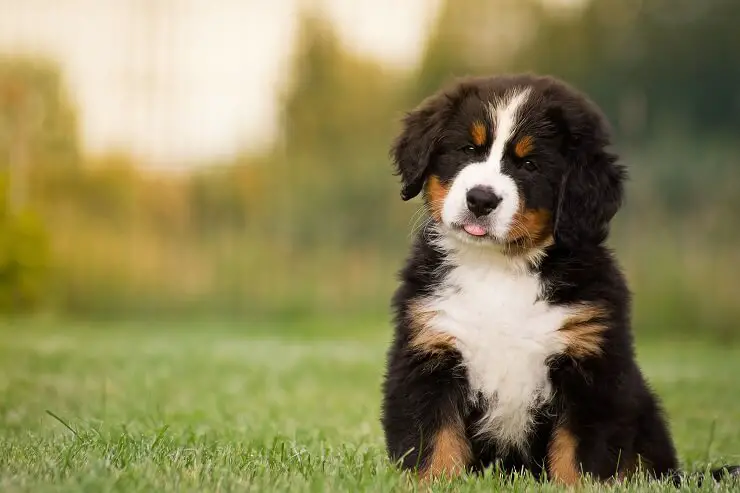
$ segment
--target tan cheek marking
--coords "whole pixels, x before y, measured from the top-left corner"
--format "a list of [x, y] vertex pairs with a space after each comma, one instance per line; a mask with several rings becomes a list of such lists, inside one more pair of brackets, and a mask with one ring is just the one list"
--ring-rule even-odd
[[479, 121], [472, 124], [470, 132], [473, 142], [477, 146], [482, 146], [486, 143], [487, 137], [487, 133], [485, 124]]
[[556, 482], [567, 485], [574, 485], [579, 479], [580, 475], [576, 455], [577, 442], [572, 433], [563, 426], [560, 425], [555, 428], [549, 445], [547, 457], [548, 465], [548, 472], [551, 478]]
[[441, 182], [437, 176], [433, 175], [428, 179], [426, 187], [428, 206], [433, 218], [438, 221], [441, 221], [441, 218], [444, 201], [449, 191]]
[[532, 151], [534, 147], [534, 139], [530, 136], [523, 136], [517, 143], [514, 150], [517, 157], [522, 158], [524, 157]]
[[549, 237], [549, 230], [551, 215], [550, 211], [543, 209], [526, 209], [519, 211], [515, 214], [507, 241], [512, 242], [517, 241], [522, 242], [525, 249], [541, 246]]
[[437, 433], [434, 439], [432, 453], [427, 464], [421, 475], [423, 480], [428, 481], [435, 477], [444, 476], [449, 478], [462, 473], [470, 464], [472, 457], [472, 453], [471, 446], [465, 435], [464, 427], [458, 416], [454, 423], [443, 426]]
[[603, 336], [608, 327], [603, 320], [607, 315], [607, 311], [600, 307], [590, 304], [581, 304], [576, 310], [574, 314], [569, 317], [559, 331], [566, 337], [566, 354], [574, 358], [582, 359], [584, 358], [601, 355], [603, 351]]
[[419, 301], [412, 302], [409, 308], [409, 317], [411, 321], [411, 334], [410, 347], [415, 350], [423, 352], [432, 355], [436, 355], [448, 352], [454, 349], [456, 340], [453, 336], [430, 329], [429, 324], [435, 313], [424, 309], [423, 304]]

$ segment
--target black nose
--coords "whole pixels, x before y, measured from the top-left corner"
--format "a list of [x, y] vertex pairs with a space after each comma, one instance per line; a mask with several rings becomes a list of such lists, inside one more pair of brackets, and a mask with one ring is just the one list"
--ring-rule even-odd
[[501, 199], [490, 187], [474, 187], [468, 191], [466, 196], [468, 209], [477, 217], [485, 216], [495, 209], [501, 201]]

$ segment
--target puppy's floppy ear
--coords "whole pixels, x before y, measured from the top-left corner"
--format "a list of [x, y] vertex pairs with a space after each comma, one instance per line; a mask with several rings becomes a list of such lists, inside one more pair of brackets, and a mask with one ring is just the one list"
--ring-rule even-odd
[[609, 224], [621, 206], [623, 198], [623, 183], [626, 178], [626, 171], [616, 155], [607, 150], [610, 141], [608, 123], [596, 106], [589, 101], [583, 100], [572, 103], [559, 103], [548, 110], [548, 117], [556, 126], [561, 137], [561, 151], [566, 160], [566, 169], [561, 183], [555, 218], [555, 229], [554, 234], [556, 241], [569, 247], [575, 247], [585, 244], [599, 244], [606, 240], [609, 230]]
[[428, 98], [402, 119], [403, 129], [394, 141], [391, 147], [390, 154], [396, 169], [396, 174], [401, 176], [402, 185], [401, 196], [404, 201], [410, 200], [418, 195], [421, 191], [438, 142], [443, 131], [444, 122], [449, 106], [449, 99], [445, 94], [440, 93]]

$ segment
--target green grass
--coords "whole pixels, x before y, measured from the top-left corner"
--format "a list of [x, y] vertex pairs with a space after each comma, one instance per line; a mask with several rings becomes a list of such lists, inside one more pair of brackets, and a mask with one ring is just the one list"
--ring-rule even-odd
[[[420, 488], [386, 461], [378, 418], [382, 369], [388, 328], [381, 324], [348, 331], [352, 323], [327, 325], [315, 323], [279, 331], [273, 327], [238, 327], [215, 324], [165, 325], [128, 324], [92, 326], [54, 323], [0, 325], [0, 491], [231, 491], [408, 491]], [[663, 396], [683, 463], [692, 471], [711, 464], [740, 462], [740, 347], [722, 347], [696, 343], [659, 341], [640, 345], [640, 359], [656, 390]], [[507, 482], [490, 473], [483, 478], [467, 477], [434, 485], [440, 491], [558, 490], [554, 485], [537, 485], [525, 476]], [[665, 485], [639, 483], [631, 486], [635, 490], [673, 490]]]

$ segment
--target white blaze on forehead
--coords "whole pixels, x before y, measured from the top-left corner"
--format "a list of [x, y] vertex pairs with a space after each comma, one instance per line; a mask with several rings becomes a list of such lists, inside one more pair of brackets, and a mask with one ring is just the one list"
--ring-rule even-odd
[[519, 125], [521, 112], [520, 109], [526, 101], [531, 91], [530, 87], [516, 91], [511, 91], [505, 94], [503, 98], [498, 98], [489, 105], [494, 131], [494, 139], [489, 157], [488, 162], [500, 169], [501, 164], [507, 143], [511, 140]]

